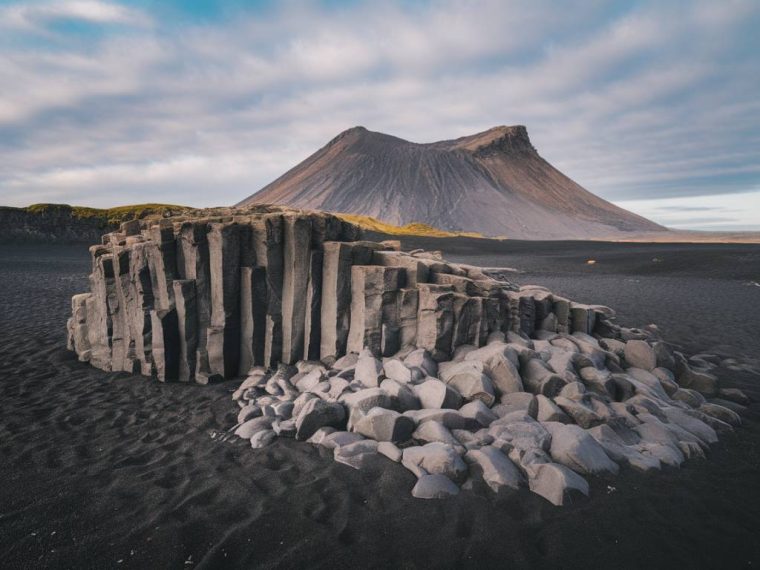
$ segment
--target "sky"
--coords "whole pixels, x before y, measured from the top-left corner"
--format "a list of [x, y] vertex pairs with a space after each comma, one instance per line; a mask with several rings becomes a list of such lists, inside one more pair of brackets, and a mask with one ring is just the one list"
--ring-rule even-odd
[[755, 0], [619, 2], [583, 1], [312, 1], [308, 2], [152, 0], [132, 1], [69, 0], [14, 2], [0, 0], [0, 204], [16, 206], [47, 202], [105, 207], [146, 201], [201, 206], [232, 205], [266, 185], [347, 128], [358, 125], [418, 142], [455, 138], [500, 125], [526, 124], [533, 144], [544, 158], [590, 191], [656, 221], [679, 229], [760, 230], [760, 4]]

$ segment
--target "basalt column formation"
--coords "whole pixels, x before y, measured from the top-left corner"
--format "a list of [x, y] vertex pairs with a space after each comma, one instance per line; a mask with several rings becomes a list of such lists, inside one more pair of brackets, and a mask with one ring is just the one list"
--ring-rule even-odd
[[555, 332], [592, 331], [602, 309], [576, 304], [539, 289], [522, 291], [493, 271], [445, 262], [435, 253], [398, 251], [398, 242], [360, 242], [360, 229], [329, 214], [266, 206], [248, 208], [200, 211], [187, 216], [127, 222], [117, 231], [103, 235], [102, 244], [91, 247], [92, 269], [89, 292], [74, 296], [68, 325], [69, 346], [84, 361], [104, 370], [137, 373], [167, 381], [204, 383], [246, 375], [252, 366], [270, 367], [305, 360], [331, 360], [367, 348], [379, 358], [422, 347], [443, 361], [460, 345], [484, 345], [491, 333], [514, 331], [530, 335], [538, 328]]

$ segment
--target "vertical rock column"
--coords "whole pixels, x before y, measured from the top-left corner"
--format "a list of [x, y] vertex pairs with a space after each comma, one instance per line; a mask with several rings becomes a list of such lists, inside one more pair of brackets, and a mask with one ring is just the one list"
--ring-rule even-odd
[[570, 325], [569, 321], [570, 317], [570, 300], [561, 297], [555, 296], [553, 298], [553, 311], [556, 317], [557, 323], [557, 332], [561, 333], [565, 333], [569, 332]]
[[[398, 291], [402, 283], [403, 267], [364, 266], [356, 265], [351, 268], [351, 308], [350, 325], [347, 348], [349, 352], [359, 352], [366, 347], [376, 356], [382, 355], [384, 345], [388, 347], [398, 346], [398, 325], [383, 328], [384, 317], [388, 317], [396, 308]], [[384, 333], [393, 337], [383, 338]]]
[[478, 297], [471, 297], [461, 294], [455, 294], [453, 297], [453, 324], [451, 353], [453, 354], [454, 349], [459, 346], [465, 344], [473, 345], [477, 347], [484, 343], [480, 342], [481, 325], [483, 309], [482, 308], [482, 298]]
[[[254, 284], [257, 276], [266, 280], [266, 312], [264, 318], [264, 347], [261, 361], [255, 359], [256, 363], [269, 367], [274, 366], [281, 361], [283, 336], [282, 331], [283, 252], [283, 220], [281, 215], [275, 214], [266, 214], [251, 220], [252, 236], [257, 265], [263, 272], [254, 272]], [[257, 340], [261, 336], [254, 331], [254, 336]]]
[[173, 309], [173, 287], [172, 282], [177, 276], [177, 245], [171, 223], [167, 220], [162, 220], [156, 225], [147, 230], [150, 238], [150, 247], [148, 251], [152, 286], [154, 293], [154, 303], [157, 311]]
[[240, 361], [240, 236], [238, 224], [233, 223], [212, 223], [208, 236], [209, 258], [211, 281], [211, 314], [207, 345], [210, 376], [209, 380], [214, 379], [231, 378], [237, 375]]
[[[189, 368], [188, 380], [207, 384], [210, 373], [207, 345], [207, 334], [211, 319], [211, 282], [209, 262], [208, 225], [204, 219], [181, 223], [178, 236], [178, 273], [183, 281], [191, 281], [193, 285], [179, 285], [183, 294], [184, 316], [178, 312], [178, 325], [193, 326], [193, 330], [180, 331], [180, 338], [184, 337], [187, 351], [194, 350], [195, 354], [187, 353], [184, 360]], [[179, 287], [174, 287], [175, 300]], [[180, 375], [179, 379], [184, 381], [184, 377]]]
[[133, 366], [127, 362], [130, 337], [125, 308], [120, 285], [120, 265], [124, 260], [115, 253], [111, 253], [101, 256], [102, 272], [105, 286], [109, 325], [110, 359], [110, 370], [119, 371], [125, 370], [132, 373]]
[[426, 349], [432, 353], [435, 359], [446, 359], [450, 354], [453, 336], [453, 287], [446, 285], [422, 284], [418, 286], [419, 292], [419, 302], [417, 324], [417, 347]]
[[399, 326], [399, 350], [417, 346], [417, 322], [419, 306], [419, 291], [415, 288], [405, 288], [400, 290], [397, 299]]
[[324, 242], [323, 247], [323, 275], [322, 280], [320, 358], [341, 356], [346, 353], [351, 319], [351, 266], [356, 265], [366, 265], [371, 263], [373, 251], [382, 246], [366, 242]]
[[172, 225], [168, 220], [162, 220], [157, 224], [150, 227], [147, 232], [150, 239], [147, 249], [152, 288], [154, 293], [154, 307], [150, 312], [152, 335], [152, 356], [154, 372], [160, 381], [178, 381], [181, 353], [178, 316], [175, 306], [173, 282], [177, 275], [177, 248]]
[[68, 332], [68, 349], [76, 352], [80, 361], [89, 361], [90, 353], [89, 335], [87, 329], [87, 302], [91, 297], [91, 293], [76, 294], [71, 298], [72, 315], [68, 320], [67, 324]]
[[309, 275], [311, 267], [311, 220], [308, 216], [296, 215], [286, 215], [283, 219], [284, 225], [282, 309], [282, 362], [292, 364], [304, 358], [304, 354], [307, 308], [307, 300], [309, 285]]
[[93, 261], [93, 269], [89, 279], [92, 296], [86, 303], [88, 340], [90, 345], [90, 356], [89, 361], [93, 366], [107, 371], [111, 371], [111, 345], [112, 325], [108, 309], [109, 286], [112, 290], [114, 284], [112, 258], [108, 253], [108, 248], [101, 246], [93, 246], [90, 250]]
[[321, 311], [323, 266], [323, 252], [313, 248], [310, 253], [310, 257], [306, 301], [306, 313], [304, 347], [304, 358], [308, 360], [319, 360], [321, 347]]
[[173, 306], [170, 310], [163, 309], [150, 311], [152, 335], [152, 347], [151, 354], [153, 371], [159, 381], [165, 382], [178, 380], [181, 354], [181, 344], [179, 331], [178, 314]]
[[127, 299], [129, 295], [130, 280], [129, 267], [129, 250], [123, 249], [118, 246], [113, 246], [112, 265], [114, 277], [114, 294], [115, 298], [109, 309], [112, 315], [112, 371], [125, 371], [131, 373], [135, 372], [134, 344], [130, 332], [127, 303]]
[[519, 299], [519, 323], [520, 331], [531, 337], [536, 327], [536, 306], [534, 298], [528, 294], [520, 294]]
[[179, 351], [177, 369], [177, 380], [184, 382], [195, 381], [198, 340], [198, 310], [196, 297], [195, 280], [191, 279], [180, 279], [173, 282], [173, 290], [176, 310]]
[[129, 296], [127, 300], [127, 310], [131, 337], [134, 341], [134, 358], [141, 374], [146, 375], [152, 375], [152, 326], [150, 314], [154, 300], [147, 253], [145, 242], [138, 241], [131, 244]]

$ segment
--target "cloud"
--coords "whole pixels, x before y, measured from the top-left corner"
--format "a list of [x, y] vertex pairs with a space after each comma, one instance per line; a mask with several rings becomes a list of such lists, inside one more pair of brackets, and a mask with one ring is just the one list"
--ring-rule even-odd
[[151, 22], [150, 18], [142, 12], [117, 4], [92, 0], [69, 0], [45, 3], [29, 4], [13, 4], [0, 9], [0, 27], [44, 33], [51, 24], [63, 21], [74, 21], [95, 24], [118, 24], [136, 26], [146, 26]]
[[[641, 2], [622, 8], [594, 2], [571, 2], [560, 11], [549, 2], [441, 2], [421, 3], [282, 3], [260, 10], [241, 9], [212, 20], [182, 18], [172, 12], [100, 2], [15, 3], [0, 9], [0, 26], [14, 29], [14, 39], [0, 39], [0, 82], [14, 87], [0, 91], [0, 203], [20, 205], [41, 199], [107, 205], [160, 197], [193, 205], [235, 203], [295, 165], [342, 130], [358, 124], [420, 142], [457, 137], [500, 124], [526, 124], [539, 153], [591, 191], [618, 202], [747, 193], [760, 187], [760, 169], [755, 150], [760, 144], [759, 47], [760, 5], [754, 2]], [[99, 32], [81, 35], [54, 24], [72, 20], [85, 22]]]

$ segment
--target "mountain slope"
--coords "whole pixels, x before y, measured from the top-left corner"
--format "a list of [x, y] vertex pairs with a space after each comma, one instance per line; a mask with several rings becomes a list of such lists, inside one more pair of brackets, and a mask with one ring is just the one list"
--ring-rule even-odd
[[274, 203], [312, 209], [368, 215], [399, 225], [420, 221], [445, 230], [476, 231], [486, 235], [525, 239], [574, 239], [616, 237], [632, 232], [663, 231], [662, 227], [616, 206], [588, 192], [549, 164], [534, 150], [524, 126], [500, 126], [468, 137], [426, 144], [419, 144], [359, 127], [344, 131], [321, 149], [276, 180], [239, 204]]

